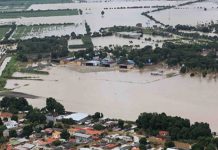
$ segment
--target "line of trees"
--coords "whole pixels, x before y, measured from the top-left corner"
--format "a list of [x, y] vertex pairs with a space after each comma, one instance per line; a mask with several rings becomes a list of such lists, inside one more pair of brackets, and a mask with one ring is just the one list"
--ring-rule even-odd
[[210, 130], [209, 124], [200, 122], [202, 123], [197, 122], [191, 125], [190, 122], [190, 120], [181, 118], [176, 116], [177, 117], [168, 116], [164, 113], [160, 114], [156, 113], [142, 113], [138, 118], [136, 121], [136, 123], [139, 129], [143, 129], [144, 131], [150, 135], [158, 135], [158, 133], [160, 130], [164, 130], [169, 131], [172, 141], [173, 140], [185, 139], [190, 140], [190, 139], [195, 140], [201, 137], [212, 137], [211, 128]]

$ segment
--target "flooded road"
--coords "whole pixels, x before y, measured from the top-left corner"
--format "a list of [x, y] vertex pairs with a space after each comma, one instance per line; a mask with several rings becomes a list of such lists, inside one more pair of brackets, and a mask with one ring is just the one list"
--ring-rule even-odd
[[202, 121], [210, 123], [212, 129], [218, 132], [218, 118], [214, 117], [218, 112], [217, 106], [218, 104], [218, 95], [217, 91], [218, 87], [218, 82], [214, 80], [202, 79], [198, 77], [192, 78], [188, 76], [177, 76], [170, 78], [165, 78], [161, 76], [151, 76], [149, 72], [140, 73], [139, 71], [133, 70], [129, 72], [125, 72], [113, 71], [109, 72], [81, 73], [73, 71], [67, 67], [59, 66], [50, 68], [50, 75], [46, 76], [40, 75], [40, 78], [45, 81], [19, 80], [8, 80], [7, 83], [6, 88], [15, 88], [14, 91], [21, 92], [43, 97], [39, 99], [31, 99], [29, 100], [34, 106], [41, 107], [45, 106], [45, 97], [53, 97], [60, 101], [65, 106], [66, 110], [91, 113], [91, 114], [97, 111], [104, 113], [106, 117], [127, 119], [130, 120], [135, 120], [141, 112], [165, 112], [169, 115], [178, 115], [182, 117], [189, 118], [192, 122], [197, 121]]

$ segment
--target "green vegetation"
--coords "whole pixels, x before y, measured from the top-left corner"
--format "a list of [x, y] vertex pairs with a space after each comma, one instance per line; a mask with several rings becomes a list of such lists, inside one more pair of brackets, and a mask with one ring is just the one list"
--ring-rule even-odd
[[0, 26], [0, 40], [2, 40], [7, 32], [9, 32], [10, 28], [10, 26]]
[[18, 53], [18, 60], [23, 61], [32, 60], [36, 60], [36, 61], [42, 58], [48, 58], [57, 59], [61, 57], [67, 56], [68, 52], [67, 41], [68, 40], [62, 37], [49, 37], [42, 39], [34, 38], [22, 41], [19, 42], [17, 47]]
[[84, 48], [88, 49], [93, 48], [93, 45], [91, 37], [88, 35], [83, 35], [81, 38], [81, 39], [83, 43], [84, 44], [73, 45], [69, 45], [70, 50], [71, 49], [80, 48]]
[[78, 10], [76, 9], [65, 9], [63, 10], [41, 10], [31, 11], [33, 10], [29, 11], [22, 11], [6, 12], [2, 12], [0, 13], [0, 17], [1, 19], [8, 18], [12, 18], [29, 17], [40, 17], [57, 16], [65, 16], [74, 15], [78, 15]]
[[0, 90], [3, 90], [6, 84], [6, 81], [7, 79], [12, 77], [13, 73], [17, 71], [18, 68], [17, 67], [16, 58], [14, 57], [12, 57], [10, 61], [9, 63], [8, 61], [8, 63], [3, 71], [1, 76], [0, 79]]
[[65, 113], [65, 109], [63, 105], [55, 100], [56, 99], [49, 97], [51, 98], [47, 98], [46, 101], [46, 108], [48, 112], [52, 114], [56, 114], [61, 115]]
[[11, 26], [10, 24], [10, 31], [6, 33], [4, 38], [3, 41], [8, 41], [8, 40], [14, 32], [16, 28], [16, 24], [14, 22]]
[[37, 110], [36, 108], [31, 110], [27, 113], [26, 118], [26, 119], [32, 123], [38, 124], [45, 123], [46, 119], [45, 115], [38, 109]]
[[8, 111], [14, 114], [17, 114], [19, 110], [20, 111], [28, 111], [32, 109], [32, 106], [28, 104], [27, 100], [24, 98], [8, 97], [4, 97], [0, 102], [0, 106], [3, 110]]
[[147, 150], [146, 146], [147, 144], [148, 143], [146, 138], [144, 137], [140, 139], [139, 142], [139, 146], [140, 150]]
[[93, 44], [90, 36], [86, 35], [85, 34], [82, 38], [82, 41], [86, 49], [87, 48], [92, 48], [93, 46]]
[[104, 130], [105, 128], [103, 125], [99, 124], [94, 124], [93, 129], [98, 130]]
[[63, 130], [60, 135], [62, 139], [68, 140], [70, 137], [70, 135], [68, 131], [67, 130]]
[[188, 139], [187, 140], [193, 139], [191, 140], [196, 140], [200, 137], [212, 137], [211, 130], [208, 123], [199, 123], [197, 122], [191, 125], [189, 120], [188, 119], [184, 119], [176, 116], [177, 117], [168, 116], [164, 113], [160, 114], [154, 113], [142, 113], [138, 118], [136, 121], [138, 128], [143, 129], [147, 134], [152, 135], [157, 135], [160, 130], [170, 131], [169, 132], [172, 140]]

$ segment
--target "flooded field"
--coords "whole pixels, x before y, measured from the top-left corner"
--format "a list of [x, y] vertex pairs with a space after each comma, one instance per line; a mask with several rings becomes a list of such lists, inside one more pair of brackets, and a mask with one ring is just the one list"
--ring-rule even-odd
[[216, 106], [218, 105], [217, 99], [218, 95], [216, 91], [218, 84], [215, 80], [203, 79], [198, 77], [192, 78], [188, 76], [183, 76], [179, 75], [174, 77], [168, 78], [164, 76], [151, 76], [149, 72], [140, 73], [139, 71], [135, 70], [128, 72], [121, 72], [117, 71], [105, 72], [81, 73], [73, 71], [70, 67], [65, 66], [56, 66], [48, 69], [51, 75], [39, 75], [39, 78], [44, 80], [43, 81], [21, 80], [8, 80], [7, 83], [6, 88], [15, 89], [13, 90], [42, 97], [38, 99], [28, 99], [35, 107], [41, 107], [45, 105], [45, 98], [51, 96], [57, 99], [62, 103], [63, 103], [67, 110], [92, 113], [99, 111], [104, 113], [108, 117], [135, 120], [141, 112], [166, 112], [167, 114], [190, 118], [193, 121], [204, 121], [210, 123], [213, 130], [218, 131], [218, 122], [217, 118], [211, 117], [218, 113]]
[[71, 24], [67, 25], [43, 25], [25, 26], [18, 26], [11, 38], [14, 39], [26, 39], [34, 37], [42, 38], [46, 36], [55, 36], [70, 35], [72, 31], [76, 31], [76, 34], [83, 33], [82, 31], [86, 32], [84, 31], [84, 26], [82, 26], [79, 24]]
[[156, 12], [149, 14], [151, 15], [155, 18], [161, 22], [165, 24], [172, 25], [182, 24], [187, 25], [195, 25], [193, 26], [200, 24], [209, 23], [212, 21], [215, 23], [217, 23], [218, 19], [218, 4], [213, 1], [206, 1], [204, 2], [197, 3], [190, 5], [181, 7], [173, 8], [175, 9], [170, 9], [163, 11]]
[[[47, 4], [39, 4], [31, 5], [27, 10], [46, 10], [69, 9], [81, 9], [83, 12], [83, 14], [78, 16], [72, 16], [50, 17], [46, 17], [28, 18], [22, 17], [24, 18], [5, 19], [1, 19], [0, 24], [7, 24], [15, 21], [18, 25], [22, 24], [27, 25], [39, 24], [66, 23], [72, 23], [79, 24], [86, 21], [90, 25], [92, 32], [98, 30], [103, 27], [110, 27], [116, 25], [121, 25], [134, 26], [138, 23], [142, 23], [144, 27], [145, 26], [153, 26], [155, 23], [149, 19], [140, 14], [145, 11], [149, 11], [153, 10], [152, 6], [169, 6], [177, 5], [185, 1], [120, 1], [116, 2], [107, 2], [95, 3], [97, 2], [89, 3], [79, 3]], [[102, 10], [106, 11], [104, 16], [100, 15]], [[143, 8], [130, 8], [128, 10], [127, 7], [140, 7], [143, 6]], [[121, 9], [117, 9], [117, 7], [125, 7], [126, 9]]]
[[[122, 46], [126, 45], [135, 47], [142, 48], [148, 45], [152, 46], [154, 49], [156, 45], [157, 46], [161, 47], [163, 43], [163, 40], [171, 39], [173, 38], [164, 38], [159, 36], [143, 35], [143, 37], [139, 39], [126, 38], [120, 37], [113, 35], [115, 36], [100, 37], [92, 38], [93, 45], [96, 47], [113, 46]], [[145, 38], [151, 38], [151, 41], [145, 41]]]

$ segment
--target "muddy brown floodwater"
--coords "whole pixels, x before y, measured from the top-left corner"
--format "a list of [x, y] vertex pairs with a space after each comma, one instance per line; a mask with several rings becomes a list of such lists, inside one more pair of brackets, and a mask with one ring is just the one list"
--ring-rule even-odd
[[103, 72], [81, 73], [74, 71], [68, 67], [58, 66], [49, 68], [50, 75], [46, 76], [40, 75], [39, 77], [45, 81], [21, 80], [8, 80], [7, 83], [6, 88], [15, 88], [14, 91], [34, 95], [42, 97], [38, 99], [28, 99], [34, 106], [41, 107], [45, 106], [45, 97], [53, 97], [60, 101], [64, 105], [67, 110], [82, 112], [93, 113], [97, 111], [104, 113], [106, 117], [127, 119], [128, 120], [135, 120], [141, 112], [165, 112], [169, 115], [177, 115], [191, 119], [192, 122], [197, 121], [202, 121], [210, 123], [211, 127], [214, 131], [218, 131], [218, 116], [217, 118], [218, 110], [217, 108], [218, 104], [218, 83], [213, 79], [202, 79], [198, 77], [192, 78], [188, 76], [183, 76], [179, 75], [171, 78], [166, 78], [159, 76], [151, 76], [149, 72], [139, 73], [141, 72], [135, 70], [128, 72], [121, 72], [117, 71]]

